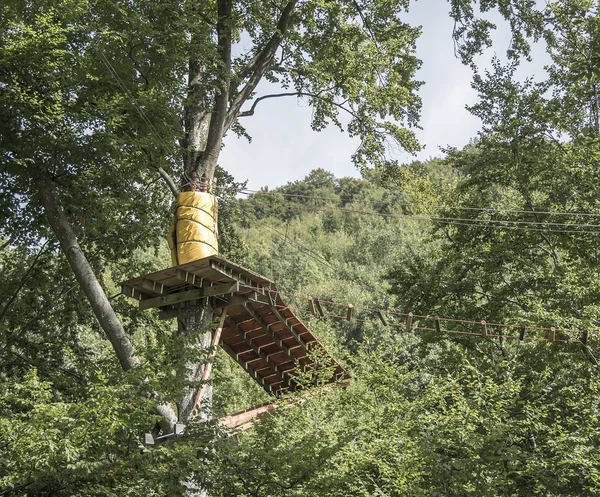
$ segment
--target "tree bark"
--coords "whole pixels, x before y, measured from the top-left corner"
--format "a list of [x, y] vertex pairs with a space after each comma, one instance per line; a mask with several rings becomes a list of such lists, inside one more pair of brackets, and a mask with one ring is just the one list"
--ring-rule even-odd
[[134, 354], [132, 345], [91, 267], [79, 244], [76, 236], [60, 203], [58, 192], [54, 183], [46, 172], [30, 165], [29, 171], [33, 179], [52, 230], [57, 238], [77, 281], [89, 302], [98, 321], [112, 345], [122, 367], [126, 371], [139, 365], [139, 360]]
[[[211, 344], [212, 333], [208, 330], [213, 321], [214, 311], [207, 298], [193, 306], [183, 308], [179, 311], [178, 322], [178, 330], [179, 334], [187, 335], [190, 340], [187, 347], [197, 351], [207, 351]], [[190, 388], [181, 399], [177, 402], [179, 423], [187, 424], [190, 420], [194, 406], [197, 391], [203, 387]], [[181, 374], [188, 382], [198, 382], [201, 378], [205, 365], [205, 361], [187, 361]], [[208, 385], [202, 400], [203, 405], [206, 409], [199, 414], [196, 419], [201, 420], [209, 420], [212, 416], [211, 410], [212, 398], [212, 386]]]
[[[29, 166], [28, 171], [34, 182], [51, 228], [57, 238], [78, 283], [90, 305], [99, 323], [109, 340], [122, 367], [126, 371], [138, 366], [140, 362], [134, 353], [133, 347], [94, 272], [79, 244], [76, 236], [62, 207], [56, 186], [46, 171], [35, 166]], [[167, 434], [172, 432], [177, 419], [174, 410], [168, 405], [163, 404], [155, 406], [155, 412], [165, 419], [161, 423], [161, 427]]]

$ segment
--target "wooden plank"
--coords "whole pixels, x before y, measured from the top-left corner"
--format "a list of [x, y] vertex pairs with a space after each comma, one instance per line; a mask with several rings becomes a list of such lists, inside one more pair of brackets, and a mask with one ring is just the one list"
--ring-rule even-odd
[[181, 269], [176, 269], [175, 273], [175, 277], [179, 280], [188, 284], [198, 287], [202, 287], [203, 279], [199, 276]]
[[137, 300], [141, 300], [146, 294], [143, 293], [136, 289], [131, 286], [122, 284], [121, 289], [122, 293], [127, 296], [133, 298]]
[[323, 309], [321, 305], [321, 302], [317, 299], [314, 300], [314, 305], [320, 317], [325, 317], [325, 314]]
[[240, 274], [236, 276], [233, 270], [222, 265], [215, 261], [211, 260], [210, 265], [211, 269], [228, 278], [231, 279], [242, 282], [242, 283], [247, 284], [251, 283], [251, 281]]
[[263, 287], [272, 283], [270, 280], [252, 271], [237, 265], [225, 259], [213, 257], [212, 256], [210, 264], [211, 269], [225, 276], [242, 282], [246, 284], [252, 284], [257, 287]]
[[413, 313], [411, 312], [409, 312], [407, 316], [406, 329], [407, 331], [411, 331], [412, 329], [412, 325]]
[[249, 302], [254, 302], [268, 305], [268, 299], [259, 294], [257, 291], [251, 291], [246, 294], [236, 295], [229, 297], [224, 298], [222, 303], [215, 306], [217, 308], [238, 306], [242, 306]]
[[168, 295], [148, 299], [140, 301], [139, 306], [141, 310], [157, 307], [161, 307], [199, 299], [203, 297], [201, 288], [194, 290], [189, 290]]
[[384, 312], [380, 310], [377, 311], [377, 312], [380, 319], [383, 325], [384, 326], [388, 326], [388, 322], [386, 316]]
[[145, 280], [142, 280], [142, 288], [151, 292], [161, 294], [166, 294], [168, 290], [168, 287], [167, 287], [162, 284], [158, 282], [147, 279], [143, 279]]
[[201, 288], [200, 290], [203, 298], [220, 295], [224, 295], [239, 292], [239, 282], [234, 282], [232, 283], [228, 283], [221, 285], [215, 285]]
[[259, 315], [253, 310], [249, 304], [247, 304], [244, 306], [247, 311], [253, 318], [269, 335], [275, 342], [288, 356], [292, 358], [297, 365], [301, 367], [299, 360], [291, 351], [289, 347], [284, 344], [280, 338], [276, 336], [274, 332], [270, 329], [270, 325], [263, 320], [260, 315]]
[[[228, 318], [226, 322], [229, 327], [237, 332], [244, 340], [246, 344], [252, 348], [256, 354], [260, 357], [276, 372], [279, 377], [291, 387], [294, 379], [292, 374], [288, 371], [281, 369], [281, 364], [293, 363], [293, 361], [290, 357], [289, 360], [278, 365], [264, 352], [260, 349], [263, 347], [258, 346], [252, 339], [248, 337], [247, 332], [240, 328], [235, 322]], [[283, 351], [279, 351], [280, 354]]]
[[270, 394], [274, 394], [276, 389], [274, 389], [272, 385], [267, 382], [252, 368], [246, 363], [238, 357], [238, 355], [225, 343], [221, 342], [221, 346], [226, 352], [235, 361], [248, 372], [252, 378], [254, 378], [265, 391]]
[[352, 321], [353, 318], [354, 306], [355, 305], [349, 304], [347, 308], [346, 321]]
[[218, 295], [233, 293], [237, 292], [239, 290], [239, 286], [238, 282], [221, 285], [218, 285], [179, 292], [157, 297], [141, 300], [139, 305], [141, 310], [157, 307], [161, 307], [208, 297]]
[[269, 306], [269, 308], [273, 313], [280, 321], [286, 328], [296, 339], [301, 346], [308, 352], [309, 350], [309, 344], [304, 341], [300, 336], [294, 329], [292, 325], [288, 324], [288, 319], [292, 318], [287, 318], [282, 315], [274, 306]]
[[310, 312], [313, 316], [315, 316], [317, 315], [315, 307], [314, 300], [312, 297], [308, 297], [309, 308]]

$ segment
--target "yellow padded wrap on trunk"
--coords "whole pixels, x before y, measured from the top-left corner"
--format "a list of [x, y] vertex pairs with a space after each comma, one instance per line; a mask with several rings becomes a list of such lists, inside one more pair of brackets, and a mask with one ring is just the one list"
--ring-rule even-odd
[[216, 197], [210, 193], [202, 192], [182, 192], [178, 195], [176, 208], [173, 218], [173, 222], [168, 233], [168, 239], [173, 265], [182, 264], [213, 255], [218, 254], [217, 227], [217, 211], [218, 207]]

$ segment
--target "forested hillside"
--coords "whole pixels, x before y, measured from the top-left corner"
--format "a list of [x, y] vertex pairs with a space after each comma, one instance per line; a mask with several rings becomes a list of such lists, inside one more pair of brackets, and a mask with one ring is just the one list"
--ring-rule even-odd
[[[600, 494], [600, 368], [597, 359], [600, 336], [600, 102], [600, 15], [591, 1], [564, 0], [537, 7], [536, 2], [490, 1], [474, 9], [475, 2], [449, 1], [457, 57], [472, 69], [477, 102], [468, 110], [482, 121], [481, 131], [464, 149], [447, 148], [428, 161], [398, 161], [389, 150], [420, 150], [414, 131], [419, 115], [416, 42], [420, 29], [402, 22], [409, 2], [280, 1], [270, 2], [95, 2], [37, 0], [0, 5], [0, 496], [144, 496], [185, 495], [238, 496], [580, 496]], [[217, 305], [207, 297], [169, 321], [122, 294], [120, 282], [173, 265], [165, 237], [180, 193], [213, 186], [217, 176], [219, 254], [274, 281], [282, 298], [350, 373], [346, 388], [332, 388], [326, 361], [314, 351], [310, 368], [293, 372], [308, 395], [269, 396], [223, 351], [217, 350], [211, 391], [195, 421], [188, 400], [204, 390], [199, 374], [206, 364]], [[331, 122], [361, 140], [358, 150], [348, 150], [362, 178], [338, 178], [320, 167], [298, 182], [253, 192], [217, 164], [226, 132], [248, 135], [238, 119], [251, 116], [261, 99], [256, 88], [263, 78], [313, 106], [312, 128], [319, 131]], [[477, 66], [477, 57], [491, 42], [492, 23], [482, 15], [495, 7], [513, 34], [506, 57], [497, 57], [487, 72]], [[270, 401], [279, 406], [246, 430], [230, 431], [217, 424], [218, 418]], [[535, 40], [544, 44], [549, 61], [542, 78], [518, 79], [517, 72]], [[169, 438], [162, 444], [143, 444], [146, 433]], [[184, 437], [174, 437], [180, 424], [187, 425]], [[351, 115], [347, 124], [340, 123], [339, 112]], [[238, 51], [242, 37], [252, 48]]]
[[[314, 330], [351, 369], [354, 379], [346, 392], [327, 395], [265, 421], [230, 447], [224, 466], [223, 494], [256, 495], [525, 495], [594, 495], [598, 481], [597, 432], [598, 364], [588, 348], [562, 340], [581, 339], [582, 333], [563, 333], [561, 329], [595, 329], [596, 267], [582, 259], [581, 243], [592, 243], [598, 234], [551, 233], [553, 216], [533, 217], [513, 191], [501, 184], [481, 183], [467, 161], [477, 152], [478, 144], [445, 160], [407, 164], [398, 176], [371, 172], [362, 180], [336, 177], [317, 169], [304, 180], [270, 191], [261, 191], [239, 202], [239, 234], [247, 245], [246, 263], [273, 278], [284, 293], [313, 297], [342, 305], [322, 304], [326, 313], [339, 317], [311, 317], [307, 300], [288, 296]], [[455, 318], [472, 322], [441, 322], [448, 333], [437, 333], [431, 319], [414, 319], [412, 331], [406, 331], [406, 312], [417, 315]], [[481, 338], [481, 320], [515, 326], [490, 329], [489, 333], [512, 338]], [[373, 309], [357, 312], [358, 320], [346, 321], [346, 304]], [[383, 310], [393, 326], [383, 326], [375, 310]], [[547, 328], [543, 330], [526, 328], [523, 342], [518, 339], [521, 325]], [[562, 292], [567, 266], [570, 292]], [[547, 194], [540, 189], [529, 192], [541, 200]], [[556, 344], [549, 341], [552, 327], [556, 327]], [[486, 200], [488, 189], [494, 189], [494, 202]], [[543, 232], [533, 219], [544, 219]]]

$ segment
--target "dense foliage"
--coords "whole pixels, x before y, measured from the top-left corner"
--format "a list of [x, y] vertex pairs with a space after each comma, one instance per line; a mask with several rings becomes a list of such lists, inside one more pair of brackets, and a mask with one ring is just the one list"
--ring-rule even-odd
[[[463, 150], [448, 149], [441, 158], [399, 165], [387, 159], [384, 144], [390, 135], [410, 151], [419, 148], [407, 127], [416, 123], [418, 106], [414, 42], [419, 31], [399, 21], [406, 2], [305, 2], [298, 25], [282, 43], [282, 64], [270, 67], [264, 77], [288, 86], [315, 105], [313, 128], [337, 121], [342, 100], [355, 112], [348, 130], [364, 140], [354, 160], [363, 168], [363, 178], [336, 178], [322, 168], [302, 180], [236, 200], [241, 185], [220, 169], [220, 244], [223, 255], [273, 279], [303, 319], [351, 373], [349, 388], [321, 393], [267, 417], [250, 430], [231, 436], [210, 422], [195, 424], [185, 437], [149, 450], [140, 441], [161, 419], [152, 409], [160, 402], [175, 403], [190, 385], [177, 371], [189, 360], [203, 361], [171, 322], [159, 321], [155, 312], [142, 312], [118, 292], [118, 282], [171, 264], [164, 240], [171, 199], [156, 170], [179, 174], [187, 148], [179, 149], [181, 108], [188, 104], [183, 81], [192, 52], [210, 75], [200, 85], [207, 102], [217, 100], [225, 79], [211, 27], [220, 19], [212, 1], [199, 10], [178, 2], [52, 2], [8, 2], [0, 7], [0, 192], [0, 495], [181, 495], [197, 485], [215, 496], [592, 495], [600, 494], [600, 440], [599, 369], [595, 354], [599, 334], [590, 332], [588, 345], [559, 341], [583, 337], [564, 328], [596, 330], [600, 327], [598, 158], [599, 154], [598, 54], [599, 12], [588, 0], [563, 0], [538, 9], [535, 1], [482, 1], [481, 12], [496, 8], [510, 22], [514, 38], [505, 63], [498, 58], [485, 74], [473, 63], [493, 27], [468, 1], [450, 1], [459, 56], [473, 67], [479, 100], [470, 110], [484, 123], [481, 133]], [[124, 372], [80, 289], [40, 205], [30, 172], [41, 165], [51, 175], [73, 230], [137, 354], [139, 366]], [[373, 308], [386, 313], [391, 324], [406, 323], [392, 312], [558, 328], [556, 343], [547, 343], [548, 330], [528, 331], [524, 340], [478, 336], [480, 324], [444, 322], [450, 333], [385, 326]], [[269, 400], [248, 376], [223, 354], [216, 355], [214, 413], [216, 418]], [[241, 72], [271, 36], [285, 2], [242, 2], [234, 10], [234, 39], [248, 35], [257, 48], [232, 62]], [[551, 60], [545, 79], [519, 81], [514, 76], [520, 57], [528, 56], [530, 39], [544, 40]], [[301, 295], [323, 299], [326, 313], [342, 317], [313, 317]], [[346, 304], [356, 305], [356, 320], [343, 320]], [[307, 384], [318, 382], [322, 372], [305, 372]], [[238, 74], [240, 86], [228, 96], [234, 103], [246, 77]], [[431, 320], [415, 318], [413, 326], [431, 327]], [[152, 115], [153, 130], [135, 105]]]

